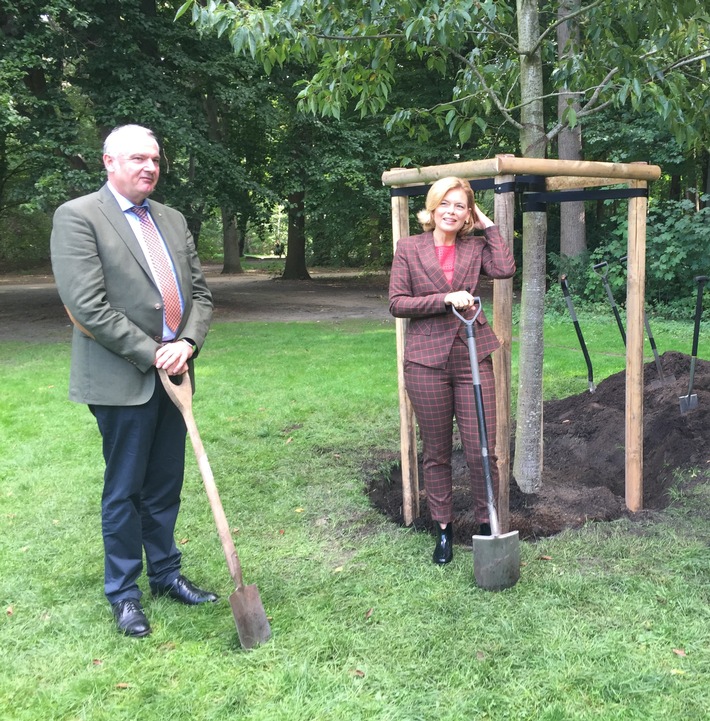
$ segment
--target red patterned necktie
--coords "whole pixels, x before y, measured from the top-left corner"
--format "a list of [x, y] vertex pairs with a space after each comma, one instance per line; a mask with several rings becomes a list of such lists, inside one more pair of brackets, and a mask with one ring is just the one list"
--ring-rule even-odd
[[179, 325], [182, 314], [179, 294], [174, 274], [167, 256], [167, 252], [161, 240], [145, 206], [134, 206], [130, 209], [139, 217], [142, 235], [156, 278], [165, 308], [165, 318], [167, 326], [171, 331], [175, 331]]

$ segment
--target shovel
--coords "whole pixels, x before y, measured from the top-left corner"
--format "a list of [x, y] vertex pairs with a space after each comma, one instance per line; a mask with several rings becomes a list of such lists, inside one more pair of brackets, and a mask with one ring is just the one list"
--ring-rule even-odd
[[229, 599], [241, 644], [244, 649], [251, 649], [256, 645], [267, 641], [271, 635], [271, 629], [256, 585], [244, 586], [241, 566], [205, 450], [199, 435], [192, 411], [192, 387], [188, 373], [180, 376], [181, 382], [176, 385], [162, 368], [158, 372], [162, 383], [168, 395], [180, 411], [184, 419], [190, 437], [218, 531], [229, 570], [236, 587]]
[[688, 395], [679, 397], [681, 415], [698, 408], [698, 395], [693, 393], [694, 377], [698, 346], [700, 323], [702, 312], [702, 306], [704, 285], [710, 279], [706, 276], [697, 276], [694, 280], [698, 284], [698, 288], [695, 313], [695, 319], [689, 380]]
[[[671, 385], [675, 384], [676, 380], [675, 376], [671, 374], [667, 376], [664, 373], [661, 361], [648, 319], [646, 312], [644, 308], [643, 318], [646, 331], [653, 354], [658, 375], [658, 379], [650, 382], [648, 386], [650, 390], [654, 390], [666, 385]], [[620, 260], [624, 264], [627, 260], [627, 256], [623, 256]]]
[[644, 323], [649, 341], [653, 354], [658, 375], [658, 379], [650, 382], [649, 385], [649, 389], [655, 390], [665, 385], [671, 385], [675, 384], [676, 380], [675, 376], [671, 374], [667, 376], [664, 373], [661, 361], [645, 310], [644, 311]]
[[474, 297], [474, 303], [478, 308], [470, 320], [465, 318], [451, 305], [452, 311], [465, 325], [472, 374], [483, 469], [485, 481], [491, 536], [474, 535], [472, 538], [475, 580], [477, 585], [485, 590], [498, 591], [514, 586], [520, 578], [520, 555], [518, 530], [501, 535], [494, 497], [480, 378], [474, 331], [474, 324], [481, 311], [481, 297]]
[[593, 269], [601, 278], [605, 288], [609, 302], [615, 317], [624, 345], [626, 345], [626, 336], [622, 320], [608, 281], [608, 264], [605, 260], [599, 263], [594, 265]]
[[593, 380], [593, 371], [591, 362], [584, 338], [576, 315], [570, 294], [566, 275], [560, 276], [560, 283], [565, 300], [576, 331], [577, 336], [586, 362], [588, 373], [588, 385], [590, 394], [595, 392], [595, 386]]

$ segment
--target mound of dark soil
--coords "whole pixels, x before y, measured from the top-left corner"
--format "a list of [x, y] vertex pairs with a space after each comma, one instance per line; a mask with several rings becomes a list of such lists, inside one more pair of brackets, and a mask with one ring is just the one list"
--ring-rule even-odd
[[[510, 529], [519, 530], [521, 538], [533, 538], [552, 535], [566, 528], [578, 527], [589, 521], [609, 521], [627, 514], [625, 502], [625, 372], [621, 372], [600, 382], [593, 394], [588, 391], [567, 398], [544, 402], [544, 464], [542, 489], [536, 494], [522, 494], [513, 478], [510, 485]], [[669, 350], [661, 358], [666, 383], [660, 386], [655, 363], [645, 365], [643, 463], [644, 509], [662, 509], [668, 504], [668, 491], [676, 471], [695, 467], [705, 472], [710, 466], [710, 361], [696, 361], [693, 392], [698, 398], [698, 408], [681, 415], [679, 397], [688, 394], [691, 357]], [[453, 456], [454, 490], [454, 525], [456, 542], [468, 544], [477, 527], [471, 513], [472, 504], [466, 461], [459, 449]], [[368, 480], [368, 493], [372, 503], [395, 522], [402, 524], [401, 470], [397, 466], [387, 478], [375, 475]], [[420, 516], [414, 528], [432, 530], [423, 485], [420, 490]]]

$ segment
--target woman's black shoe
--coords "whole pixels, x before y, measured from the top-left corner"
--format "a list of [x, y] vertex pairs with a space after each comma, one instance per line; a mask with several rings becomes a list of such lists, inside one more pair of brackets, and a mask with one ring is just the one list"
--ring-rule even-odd
[[435, 564], [442, 565], [449, 563], [453, 557], [453, 546], [452, 542], [453, 534], [453, 525], [450, 521], [443, 530], [437, 522], [437, 541], [433, 556], [433, 561]]

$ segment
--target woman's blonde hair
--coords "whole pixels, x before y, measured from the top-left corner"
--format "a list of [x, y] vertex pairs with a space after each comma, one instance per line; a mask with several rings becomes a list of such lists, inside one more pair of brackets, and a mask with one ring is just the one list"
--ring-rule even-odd
[[466, 196], [468, 202], [470, 213], [461, 230], [460, 234], [468, 233], [472, 229], [474, 224], [473, 217], [473, 212], [475, 204], [475, 198], [473, 190], [468, 181], [461, 178], [451, 176], [442, 178], [433, 183], [428, 192], [426, 197], [425, 206], [417, 215], [419, 221], [425, 231], [433, 230], [435, 226], [433, 213], [450, 190], [457, 189], [463, 190]]

